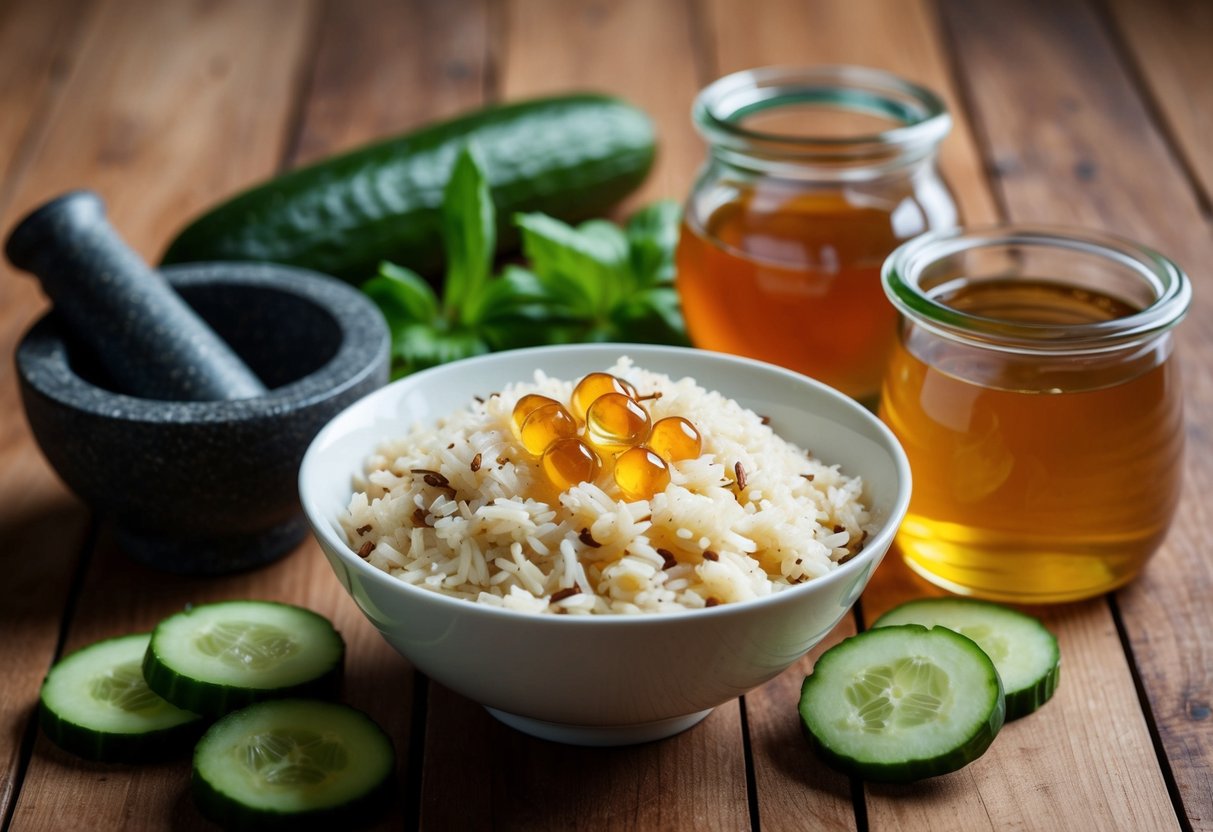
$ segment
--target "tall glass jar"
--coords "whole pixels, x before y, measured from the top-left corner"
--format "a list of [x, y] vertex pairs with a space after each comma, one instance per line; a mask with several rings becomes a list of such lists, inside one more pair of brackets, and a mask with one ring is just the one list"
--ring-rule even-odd
[[1175, 264], [1149, 249], [1104, 234], [1019, 226], [927, 234], [902, 246], [889, 258], [883, 274], [885, 291], [902, 315], [899, 339], [887, 371], [879, 414], [901, 441], [913, 469], [914, 485], [909, 511], [896, 540], [906, 563], [929, 580], [959, 593], [1022, 603], [1060, 602], [1101, 594], [1133, 579], [1164, 538], [1180, 496], [1183, 439], [1182, 395], [1171, 332], [1189, 307], [1191, 292], [1187, 278]]
[[899, 243], [930, 230], [956, 226], [957, 206], [936, 168], [937, 148], [952, 124], [944, 103], [932, 92], [886, 72], [847, 65], [798, 69], [771, 67], [738, 72], [715, 81], [698, 95], [693, 110], [694, 122], [710, 150], [688, 200], [678, 255], [677, 284], [691, 338], [697, 346], [766, 360], [813, 376], [866, 403], [873, 404], [895, 335], [896, 315], [880, 289], [880, 265]]

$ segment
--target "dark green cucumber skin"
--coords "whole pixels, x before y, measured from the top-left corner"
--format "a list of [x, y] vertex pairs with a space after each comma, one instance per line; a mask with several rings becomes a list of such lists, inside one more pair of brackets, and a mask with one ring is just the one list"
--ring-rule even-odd
[[[365, 794], [348, 803], [339, 806], [298, 813], [282, 813], [250, 806], [218, 790], [199, 775], [197, 762], [202, 745], [194, 753], [195, 762], [191, 775], [191, 789], [193, 797], [201, 813], [227, 830], [276, 832], [280, 830], [344, 830], [374, 819], [383, 809], [391, 796], [393, 779], [390, 775]], [[375, 728], [391, 748], [392, 744], [386, 733], [367, 714], [361, 714]], [[388, 772], [395, 771], [394, 761]]]
[[[1052, 638], [1053, 653], [1058, 659], [1049, 673], [1032, 686], [1015, 691], [1005, 691], [1005, 722], [1015, 721], [1036, 711], [1054, 695], [1060, 680], [1060, 654], [1056, 637], [1041, 625]], [[937, 600], [949, 603], [961, 603], [978, 608], [984, 606], [998, 609], [1002, 612], [1012, 612], [1023, 617], [1032, 619], [1033, 617], [1012, 608], [986, 601], [975, 599], [942, 598]], [[881, 627], [897, 613], [902, 612], [904, 607], [933, 603], [932, 599], [920, 599], [907, 602], [887, 611], [871, 625], [873, 629]]]
[[[339, 633], [332, 631], [341, 647], [335, 665], [319, 677], [297, 685], [258, 689], [207, 682], [191, 678], [167, 665], [155, 651], [158, 626], [153, 635], [142, 664], [144, 679], [151, 690], [178, 707], [213, 719], [255, 703], [272, 699], [293, 698], [335, 699], [339, 697], [345, 657], [345, 644]], [[313, 611], [291, 605], [281, 605], [321, 619], [331, 628], [331, 622]], [[276, 602], [258, 601], [262, 604], [272, 604]]]
[[1024, 689], [1006, 694], [1006, 722], [1014, 721], [1036, 711], [1053, 696], [1059, 683], [1060, 675], [1060, 665], [1056, 665], [1045, 677], [1032, 686]]
[[150, 649], [143, 662], [143, 675], [150, 689], [176, 706], [214, 719], [254, 703], [283, 698], [308, 698], [334, 700], [339, 696], [344, 661], [344, 657], [332, 668], [320, 677], [301, 684], [276, 688], [256, 689], [205, 682], [187, 677], [163, 663]]
[[441, 209], [443, 192], [457, 153], [466, 144], [474, 144], [485, 169], [497, 211], [499, 251], [513, 247], [519, 238], [511, 220], [515, 212], [540, 211], [571, 222], [603, 214], [641, 184], [654, 161], [655, 136], [652, 123], [643, 112], [609, 95], [577, 94], [492, 107], [292, 171], [230, 199], [194, 221], [171, 243], [163, 259], [164, 264], [206, 260], [260, 260], [309, 268], [357, 283], [372, 277], [381, 261], [388, 260], [430, 275], [442, 265]]
[[[985, 753], [1005, 723], [1005, 697], [1000, 679], [995, 675], [999, 690], [996, 706], [985, 722], [977, 726], [976, 731], [951, 753], [937, 756], [929, 760], [915, 759], [884, 763], [863, 761], [837, 751], [824, 743], [810, 730], [807, 717], [801, 712], [801, 730], [819, 758], [835, 770], [870, 782], [907, 783], [954, 772], [977, 759]], [[808, 675], [802, 684], [801, 695], [803, 701], [804, 693], [818, 676]], [[829, 650], [818, 659], [818, 666], [828, 658]], [[899, 625], [924, 629], [917, 625]], [[960, 638], [969, 639], [957, 633]]]
[[372, 791], [361, 797], [341, 806], [302, 813], [281, 813], [252, 807], [242, 804], [222, 793], [198, 775], [196, 769], [191, 777], [191, 791], [196, 804], [203, 815], [227, 830], [255, 832], [289, 832], [293, 830], [342, 830], [358, 826], [373, 819], [382, 811], [390, 796], [392, 780], [388, 777]]
[[163, 729], [136, 734], [103, 733], [76, 724], [57, 715], [44, 704], [39, 704], [39, 721], [43, 730], [51, 741], [66, 751], [89, 760], [114, 763], [140, 763], [166, 760], [182, 757], [203, 733], [208, 723], [201, 717], [194, 721]]

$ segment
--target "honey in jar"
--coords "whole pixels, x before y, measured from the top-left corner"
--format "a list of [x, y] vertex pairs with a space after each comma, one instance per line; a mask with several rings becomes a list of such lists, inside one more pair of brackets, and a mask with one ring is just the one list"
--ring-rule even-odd
[[677, 283], [691, 339], [698, 346], [773, 362], [810, 375], [872, 405], [896, 334], [896, 313], [881, 291], [880, 268], [885, 257], [903, 241], [930, 229], [951, 227], [957, 221], [954, 201], [935, 169], [935, 150], [951, 124], [945, 107], [935, 95], [887, 73], [852, 66], [796, 70], [765, 68], [729, 75], [706, 88], [696, 101], [695, 120], [711, 151], [688, 202], [677, 257]]
[[1113, 238], [1033, 229], [1000, 229], [995, 231], [931, 235], [902, 247], [889, 260], [884, 284], [905, 318], [884, 381], [879, 414], [904, 445], [914, 480], [910, 509], [897, 537], [897, 546], [911, 568], [944, 588], [970, 595], [1022, 603], [1064, 602], [1103, 593], [1132, 580], [1163, 540], [1179, 499], [1183, 438], [1182, 399], [1170, 330], [1185, 312], [1191, 292], [1181, 270], [1157, 255]]

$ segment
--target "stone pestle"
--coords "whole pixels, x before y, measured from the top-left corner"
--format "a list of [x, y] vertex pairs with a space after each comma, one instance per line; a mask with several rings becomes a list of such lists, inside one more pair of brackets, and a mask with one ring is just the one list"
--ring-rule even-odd
[[158, 272], [149, 267], [117, 234], [106, 218], [103, 201], [90, 191], [70, 191], [30, 213], [9, 236], [4, 250], [11, 264], [38, 277], [57, 314], [75, 338], [93, 352], [121, 392], [142, 398], [172, 401], [212, 401], [246, 399], [264, 395], [267, 388], [229, 346], [188, 305]]

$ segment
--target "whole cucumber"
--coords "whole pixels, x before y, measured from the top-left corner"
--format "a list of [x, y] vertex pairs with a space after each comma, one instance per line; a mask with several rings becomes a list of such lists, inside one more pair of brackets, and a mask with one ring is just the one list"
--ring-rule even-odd
[[484, 165], [497, 210], [499, 250], [517, 244], [517, 233], [511, 221], [515, 212], [540, 211], [571, 222], [601, 214], [636, 188], [644, 179], [653, 162], [655, 137], [652, 123], [643, 112], [616, 98], [595, 94], [575, 94], [492, 107], [350, 152], [285, 174], [238, 195], [195, 220], [175, 238], [163, 258], [164, 264], [204, 260], [263, 260], [310, 268], [358, 283], [374, 275], [379, 262], [386, 259], [431, 275], [442, 266], [441, 207], [443, 192], [457, 153], [464, 144], [474, 143]]

